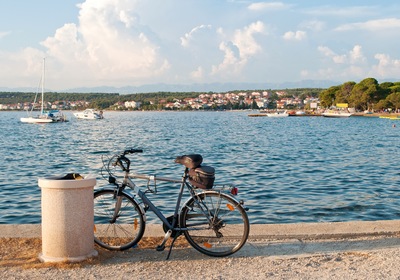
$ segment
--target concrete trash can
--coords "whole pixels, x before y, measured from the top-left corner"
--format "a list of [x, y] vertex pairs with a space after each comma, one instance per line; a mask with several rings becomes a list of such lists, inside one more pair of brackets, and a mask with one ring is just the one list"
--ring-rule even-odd
[[43, 262], [79, 262], [91, 257], [97, 256], [97, 251], [94, 250], [94, 213], [93, 190], [96, 183], [95, 177], [86, 176], [82, 176], [78, 174], [67, 174], [66, 176], [39, 178], [38, 184], [41, 189], [42, 236], [42, 253], [39, 254], [39, 259]]

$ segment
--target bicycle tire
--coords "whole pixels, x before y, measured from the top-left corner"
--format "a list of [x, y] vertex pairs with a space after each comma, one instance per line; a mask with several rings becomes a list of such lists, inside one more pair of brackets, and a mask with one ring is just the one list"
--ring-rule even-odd
[[248, 238], [250, 227], [247, 213], [241, 204], [229, 195], [215, 191], [207, 191], [197, 195], [196, 197], [189, 199], [182, 209], [180, 223], [185, 230], [183, 232], [188, 242], [198, 251], [209, 256], [218, 257], [222, 257], [230, 255], [241, 249], [246, 242]]
[[136, 245], [141, 239], [145, 230], [145, 219], [141, 209], [137, 202], [129, 195], [123, 192], [121, 194], [121, 206], [115, 221], [113, 219], [117, 198], [114, 190], [108, 189], [96, 191], [94, 194], [94, 240], [96, 244], [107, 249], [112, 250], [120, 251], [128, 249]]

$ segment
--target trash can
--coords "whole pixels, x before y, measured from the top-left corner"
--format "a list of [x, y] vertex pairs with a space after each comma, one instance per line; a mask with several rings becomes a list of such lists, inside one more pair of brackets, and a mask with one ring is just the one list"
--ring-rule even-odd
[[87, 176], [82, 176], [76, 173], [72, 173], [65, 176], [39, 178], [38, 184], [41, 189], [42, 236], [42, 251], [39, 255], [39, 259], [43, 262], [79, 262], [91, 257], [97, 256], [97, 251], [94, 250], [94, 216], [93, 189], [96, 183], [95, 177]]

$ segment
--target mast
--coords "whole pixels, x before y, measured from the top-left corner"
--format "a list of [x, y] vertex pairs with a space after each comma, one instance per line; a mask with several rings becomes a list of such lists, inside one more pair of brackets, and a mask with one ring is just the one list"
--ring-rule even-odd
[[41, 101], [41, 114], [43, 114], [44, 110], [44, 88], [45, 72], [45, 58], [43, 58], [43, 66], [41, 84], [41, 96], [42, 94]]

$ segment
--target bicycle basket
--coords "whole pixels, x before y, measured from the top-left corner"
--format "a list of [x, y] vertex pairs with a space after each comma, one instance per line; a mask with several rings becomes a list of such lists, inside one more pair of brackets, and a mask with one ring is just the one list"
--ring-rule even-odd
[[205, 189], [211, 189], [213, 186], [215, 178], [215, 170], [213, 167], [207, 166], [200, 166], [196, 168], [194, 168], [189, 170], [189, 182], [194, 186], [198, 188]]

